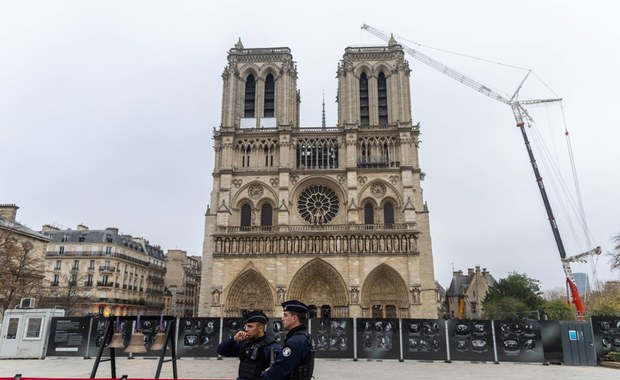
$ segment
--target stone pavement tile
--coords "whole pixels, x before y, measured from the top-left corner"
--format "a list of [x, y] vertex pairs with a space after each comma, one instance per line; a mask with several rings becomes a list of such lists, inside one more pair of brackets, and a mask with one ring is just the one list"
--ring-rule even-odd
[[[404, 379], [509, 379], [542, 379], [546, 380], [561, 379], [573, 379], [606, 380], [620, 376], [620, 370], [602, 367], [584, 367], [553, 365], [544, 365], [536, 363], [502, 363], [498, 364], [466, 362], [428, 362], [410, 361], [400, 362], [393, 360], [360, 360], [356, 362], [351, 360], [316, 359], [315, 380]], [[43, 360], [0, 360], [0, 377], [11, 377], [18, 373], [28, 377], [89, 378], [95, 359], [64, 358]], [[224, 378], [235, 379], [239, 360], [232, 358], [222, 360], [210, 359], [177, 359], [177, 373], [179, 378]], [[116, 377], [125, 376], [143, 378], [153, 378], [156, 372], [158, 361], [154, 359], [136, 359], [116, 358]], [[111, 374], [111, 362], [100, 362], [95, 378], [109, 378]], [[160, 379], [173, 378], [172, 362], [163, 363]]]

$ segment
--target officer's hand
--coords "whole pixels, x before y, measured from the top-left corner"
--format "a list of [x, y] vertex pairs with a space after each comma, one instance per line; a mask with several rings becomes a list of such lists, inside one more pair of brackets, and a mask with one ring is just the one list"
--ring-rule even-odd
[[234, 335], [233, 339], [237, 342], [243, 341], [247, 339], [248, 339], [249, 335], [247, 332], [243, 331], [239, 331]]

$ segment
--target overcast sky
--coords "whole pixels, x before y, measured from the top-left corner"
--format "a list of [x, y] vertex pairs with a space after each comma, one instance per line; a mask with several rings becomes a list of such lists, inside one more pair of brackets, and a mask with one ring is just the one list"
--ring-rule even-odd
[[[290, 47], [298, 67], [302, 126], [320, 126], [324, 91], [328, 125], [336, 125], [336, 68], [347, 46], [384, 43], [359, 28], [365, 23], [394, 34], [398, 40], [506, 95], [511, 95], [527, 71], [463, 57], [471, 56], [533, 70], [521, 93], [521, 99], [563, 97], [562, 107], [528, 108], [542, 136], [548, 135], [547, 148], [565, 174], [566, 187], [574, 194], [563, 128], [568, 127], [585, 212], [593, 241], [586, 242], [578, 220], [572, 216], [575, 234], [564, 220], [559, 194], [545, 181], [569, 256], [601, 244], [604, 253], [612, 250], [611, 237], [620, 233], [619, 171], [620, 37], [617, 5], [606, 1], [554, 1], [524, 0], [509, 4], [499, 1], [247, 1], [0, 1], [0, 7], [0, 202], [19, 205], [17, 220], [36, 230], [49, 223], [73, 230], [80, 222], [95, 230], [115, 226], [123, 233], [144, 237], [165, 249], [182, 249], [193, 255], [201, 255], [205, 213], [211, 192], [213, 164], [212, 131], [220, 125], [222, 78], [228, 51], [240, 37], [245, 47]], [[481, 265], [499, 280], [513, 270], [541, 281], [543, 290], [564, 286], [562, 266], [523, 142], [509, 106], [486, 97], [409, 57], [414, 121], [422, 126], [420, 161], [427, 178], [422, 184], [430, 212], [436, 279], [447, 288], [453, 271]], [[608, 257], [603, 254], [596, 265], [574, 264], [572, 270], [596, 273], [599, 280], [617, 279], [619, 274], [609, 272]], [[544, 167], [544, 154], [535, 152], [540, 166]], [[451, 55], [434, 48], [460, 53]]]

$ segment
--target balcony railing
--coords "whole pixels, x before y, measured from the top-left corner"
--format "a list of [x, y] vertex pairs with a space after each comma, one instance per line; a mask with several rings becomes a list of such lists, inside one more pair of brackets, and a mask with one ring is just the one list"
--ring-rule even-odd
[[406, 223], [402, 224], [344, 224], [304, 225], [291, 225], [269, 226], [220, 226], [215, 228], [215, 234], [231, 234], [266, 233], [264, 232], [287, 234], [292, 232], [297, 233], [304, 233], [319, 234], [323, 233], [331, 235], [334, 232], [357, 232], [380, 231], [406, 231], [415, 230], [415, 223]]

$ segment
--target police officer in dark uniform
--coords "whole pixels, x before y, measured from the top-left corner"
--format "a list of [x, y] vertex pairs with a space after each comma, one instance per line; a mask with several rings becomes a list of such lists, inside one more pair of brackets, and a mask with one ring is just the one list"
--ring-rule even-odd
[[234, 336], [222, 341], [218, 347], [217, 353], [223, 356], [238, 356], [240, 360], [238, 375], [237, 380], [259, 380], [262, 372], [273, 362], [280, 352], [280, 346], [272, 337], [266, 334], [265, 328], [268, 318], [262, 311], [251, 311], [246, 314], [246, 318], [244, 322], [244, 330], [238, 331]]
[[281, 353], [270, 367], [262, 373], [261, 379], [266, 380], [310, 380], [312, 377], [314, 362], [314, 352], [310, 336], [307, 332], [305, 324], [308, 311], [307, 306], [301, 302], [296, 300], [292, 300], [282, 303], [283, 310], [282, 323], [284, 328], [287, 332], [286, 338]]

